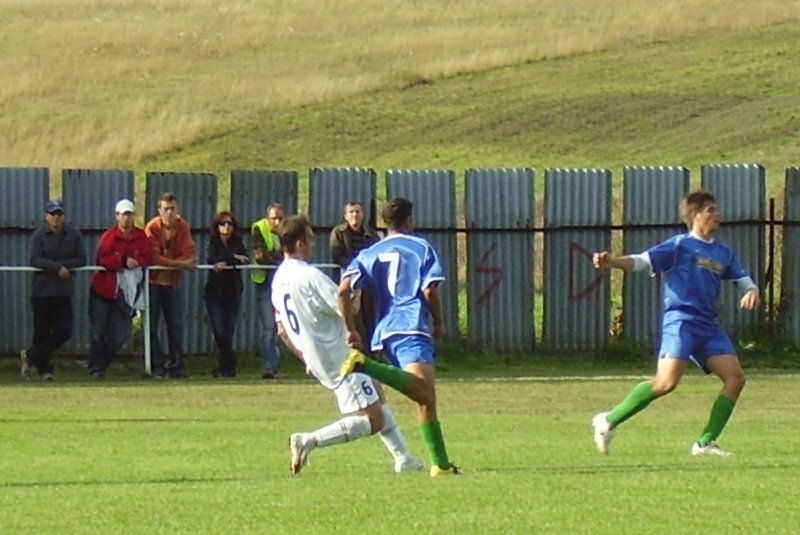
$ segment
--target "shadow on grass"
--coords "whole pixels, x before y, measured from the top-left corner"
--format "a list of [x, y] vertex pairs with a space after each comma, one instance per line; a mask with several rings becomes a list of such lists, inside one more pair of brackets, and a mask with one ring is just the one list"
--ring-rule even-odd
[[0, 483], [0, 488], [24, 488], [47, 487], [70, 487], [93, 486], [116, 486], [139, 485], [178, 484], [188, 484], [241, 481], [246, 480], [254, 480], [259, 478], [224, 477], [184, 478], [177, 477], [173, 478], [166, 478], [135, 480], [105, 480], [83, 481], [53, 481], [49, 482], [45, 481], [25, 482], [6, 482]]
[[[706, 472], [713, 466], [698, 459], [696, 463], [677, 465], [672, 463], [666, 464], [645, 464], [641, 463], [620, 465], [605, 466], [539, 467], [522, 466], [518, 467], [500, 467], [478, 468], [471, 471], [479, 473], [527, 472], [546, 475], [587, 475], [623, 473], [650, 473], [673, 472]], [[753, 471], [795, 469], [800, 468], [800, 463], [788, 463], [764, 465], [736, 465], [735, 470]]]

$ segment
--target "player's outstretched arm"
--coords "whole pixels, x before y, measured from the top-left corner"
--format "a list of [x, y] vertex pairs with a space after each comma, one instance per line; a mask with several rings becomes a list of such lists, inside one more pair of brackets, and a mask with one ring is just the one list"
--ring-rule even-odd
[[635, 262], [633, 258], [629, 256], [625, 256], [617, 257], [608, 252], [598, 252], [593, 255], [592, 261], [595, 269], [608, 269], [615, 268], [627, 271], [632, 271], [635, 267]]
[[758, 288], [751, 288], [743, 295], [740, 301], [740, 308], [744, 309], [753, 310], [759, 309], [761, 305], [761, 301], [760, 294]]

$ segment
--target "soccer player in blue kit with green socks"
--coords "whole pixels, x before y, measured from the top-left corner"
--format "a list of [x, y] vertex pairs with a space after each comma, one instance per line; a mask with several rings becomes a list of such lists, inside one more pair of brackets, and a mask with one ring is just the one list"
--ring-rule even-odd
[[754, 310], [760, 308], [760, 297], [758, 288], [742, 267], [730, 247], [713, 239], [713, 235], [720, 225], [720, 217], [714, 196], [709, 192], [700, 190], [687, 194], [682, 201], [680, 208], [682, 218], [689, 228], [689, 232], [675, 236], [637, 255], [616, 257], [606, 252], [594, 253], [593, 262], [597, 269], [615, 268], [627, 271], [646, 271], [665, 274], [662, 332], [656, 375], [651, 379], [637, 384], [623, 401], [608, 412], [599, 413], [592, 420], [595, 445], [601, 453], [608, 453], [611, 440], [617, 427], [645, 408], [654, 400], [673, 391], [677, 386], [690, 361], [695, 363], [706, 373], [714, 373], [723, 381], [722, 389], [712, 406], [708, 422], [691, 449], [692, 455], [730, 455], [715, 443], [728, 421], [745, 383], [745, 377], [729, 337], [716, 322], [718, 300], [722, 280], [732, 280], [742, 293], [740, 308]]
[[339, 289], [339, 306], [346, 324], [348, 343], [356, 349], [368, 342], [360, 340], [353, 318], [351, 295], [362, 288], [369, 288], [376, 300], [378, 315], [370, 346], [373, 351], [383, 351], [391, 364], [387, 365], [365, 357], [360, 351], [353, 350], [340, 369], [341, 376], [356, 370], [366, 374], [399, 391], [417, 403], [417, 421], [430, 458], [431, 476], [454, 475], [460, 472], [449, 460], [436, 408], [435, 378], [432, 336], [428, 324], [428, 314], [432, 320], [432, 334], [436, 337], [445, 336], [438, 286], [444, 279], [444, 272], [435, 250], [426, 240], [412, 234], [414, 226], [411, 201], [398, 197], [389, 201], [382, 211], [382, 218], [387, 226], [387, 237], [359, 253], [342, 273]]

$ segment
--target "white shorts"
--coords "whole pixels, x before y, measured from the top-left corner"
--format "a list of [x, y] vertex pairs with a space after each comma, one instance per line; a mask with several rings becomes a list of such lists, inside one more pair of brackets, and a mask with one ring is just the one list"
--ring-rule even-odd
[[374, 403], [379, 401], [379, 395], [371, 378], [365, 374], [359, 373], [353, 373], [344, 377], [340, 385], [334, 391], [338, 403], [339, 409], [342, 414], [352, 413], [365, 408]]

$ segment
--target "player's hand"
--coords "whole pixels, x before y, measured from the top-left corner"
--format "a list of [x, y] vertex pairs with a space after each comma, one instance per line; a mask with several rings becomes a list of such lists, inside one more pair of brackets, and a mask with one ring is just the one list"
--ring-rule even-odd
[[356, 349], [363, 350], [363, 343], [360, 334], [357, 332], [348, 330], [346, 333], [346, 342], [348, 346]]
[[314, 373], [313, 372], [307, 365], [305, 369], [305, 374], [310, 377], [315, 377]]
[[62, 266], [58, 271], [58, 275], [60, 279], [68, 279], [70, 276], [70, 272], [67, 268]]
[[759, 291], [754, 288], [747, 291], [742, 297], [740, 301], [740, 307], [743, 309], [754, 310], [760, 308], [761, 302]]
[[437, 339], [443, 339], [446, 335], [446, 331], [444, 325], [435, 325], [433, 329], [433, 336]]
[[603, 269], [611, 267], [611, 264], [609, 260], [610, 256], [608, 252], [598, 252], [593, 254], [592, 261], [593, 264], [596, 269]]

